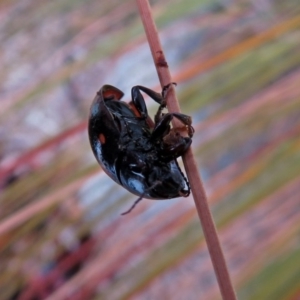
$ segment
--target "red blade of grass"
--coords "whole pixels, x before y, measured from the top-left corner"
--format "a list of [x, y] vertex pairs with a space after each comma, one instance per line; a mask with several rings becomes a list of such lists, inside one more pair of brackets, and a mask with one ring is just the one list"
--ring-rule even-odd
[[[193, 196], [207, 244], [222, 296], [224, 300], [232, 300], [237, 299], [233, 288], [224, 256], [213, 219], [209, 207], [205, 191], [199, 174], [198, 169], [191, 147], [183, 157], [184, 166], [189, 180]], [[136, 0], [139, 11], [144, 27], [150, 48], [161, 86], [163, 87], [172, 82], [171, 74], [170, 73], [159, 38], [156, 26], [152, 17], [151, 10], [148, 0]], [[179, 104], [175, 94], [175, 90], [172, 86], [167, 94], [167, 106], [170, 112], [180, 112]]]

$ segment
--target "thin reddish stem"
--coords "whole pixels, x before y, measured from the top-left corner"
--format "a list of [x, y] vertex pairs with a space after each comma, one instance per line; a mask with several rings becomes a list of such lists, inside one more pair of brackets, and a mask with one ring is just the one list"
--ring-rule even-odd
[[[184, 166], [189, 180], [193, 196], [205, 237], [216, 275], [222, 296], [224, 300], [235, 300], [236, 298], [235, 292], [233, 288], [224, 256], [213, 219], [209, 207], [205, 191], [201, 180], [196, 162], [191, 147], [183, 157]], [[144, 27], [150, 48], [161, 86], [163, 87], [172, 82], [171, 75], [168, 66], [159, 38], [156, 26], [152, 17], [151, 10], [148, 0], [136, 0], [139, 11]], [[170, 112], [180, 112], [180, 108], [176, 96], [174, 87], [171, 87], [167, 95], [167, 106]]]

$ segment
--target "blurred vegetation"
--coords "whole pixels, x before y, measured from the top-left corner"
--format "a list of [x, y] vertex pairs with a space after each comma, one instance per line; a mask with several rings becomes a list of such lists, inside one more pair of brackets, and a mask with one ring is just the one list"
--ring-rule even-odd
[[[128, 209], [136, 198], [106, 176], [96, 162], [90, 149], [86, 128], [90, 104], [97, 90], [106, 83], [117, 86], [125, 92], [125, 100], [129, 100], [130, 88], [137, 83], [159, 90], [156, 73], [134, 1], [67, 0], [46, 2], [34, 0], [1, 0], [0, 5], [1, 72], [0, 77], [1, 108], [0, 113], [0, 263], [0, 299], [134, 299], [220, 299], [219, 291], [192, 198], [167, 201], [144, 200], [125, 218], [119, 215]], [[193, 146], [232, 277], [239, 299], [295, 300], [299, 298], [300, 258], [299, 254], [300, 208], [299, 204], [300, 184], [300, 53], [300, 6], [297, 0], [278, 1], [210, 1], [150, 1], [173, 78], [178, 83], [177, 90], [183, 112], [192, 115], [195, 132]], [[146, 97], [147, 105], [152, 116], [158, 107]]]

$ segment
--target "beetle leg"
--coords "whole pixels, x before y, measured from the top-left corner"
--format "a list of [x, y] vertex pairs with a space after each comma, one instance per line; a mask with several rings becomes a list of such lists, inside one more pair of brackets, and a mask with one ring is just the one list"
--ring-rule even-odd
[[137, 85], [139, 86], [132, 87], [134, 88], [132, 89], [137, 88], [145, 93], [155, 101], [161, 105], [165, 107], [166, 105], [165, 100], [161, 93], [158, 93], [150, 89], [143, 86]]
[[160, 138], [169, 133], [170, 129], [170, 122], [171, 122], [173, 118], [173, 114], [168, 113], [161, 117], [161, 118], [156, 124], [156, 125], [151, 135], [151, 140], [155, 140]]
[[160, 94], [150, 89], [143, 86], [137, 86], [138, 88], [144, 92], [155, 101], [160, 104], [159, 108], [154, 117], [154, 121], [157, 125], [162, 117], [162, 112], [166, 105], [165, 95], [170, 85], [170, 84], [166, 86], [165, 86]]
[[168, 91], [171, 85], [173, 85], [177, 86], [177, 83], [173, 82], [171, 83], [170, 83], [163, 87], [162, 92], [162, 94], [161, 92], [163, 98], [165, 99]]
[[[142, 96], [140, 92], [140, 90], [147, 94], [150, 97], [155, 101], [160, 104], [160, 105], [154, 119], [155, 124], [157, 124], [161, 118], [162, 116], [162, 111], [166, 106], [166, 102], [164, 96], [164, 89], [161, 94], [143, 86], [137, 85], [139, 86], [134, 86], [132, 89], [132, 99], [134, 104], [139, 111], [140, 111], [140, 109], [141, 105], [145, 106], [144, 98]], [[152, 125], [149, 127], [154, 127], [152, 120], [149, 123]], [[167, 90], [168, 86], [166, 86]], [[150, 118], [149, 116], [148, 119]]]
[[172, 116], [176, 118], [185, 125], [184, 131], [188, 133], [188, 137], [185, 137], [180, 134], [181, 128], [172, 128], [169, 133], [164, 135], [162, 141], [161, 145], [162, 153], [166, 159], [176, 158], [183, 155], [191, 145], [192, 141], [191, 136], [192, 138], [195, 129], [191, 126], [192, 122], [191, 117], [180, 113], [172, 113]]
[[[191, 124], [191, 118], [186, 115], [178, 113], [168, 113], [163, 115], [157, 124], [153, 131], [151, 136], [151, 140], [155, 142], [155, 140], [160, 142], [160, 147], [162, 156], [164, 157], [165, 161], [168, 161], [183, 155], [190, 146], [192, 142], [191, 138], [194, 132], [194, 130]], [[181, 128], [174, 128], [170, 129], [170, 123], [174, 117], [181, 121], [185, 125], [184, 132], [187, 130], [189, 137], [185, 137], [180, 134]]]
[[183, 123], [186, 127], [189, 137], [192, 137], [194, 132], [194, 128], [191, 126], [192, 122], [191, 117], [180, 113], [167, 113], [160, 118], [156, 124], [156, 125], [152, 133], [151, 138], [153, 140], [158, 138], [164, 136], [169, 133], [170, 129], [170, 123], [174, 117], [176, 118]]
[[161, 144], [161, 152], [163, 156], [166, 161], [171, 160], [178, 157], [183, 155], [187, 150], [190, 146], [192, 142], [192, 139], [188, 137], [184, 137], [180, 135], [178, 131], [172, 129], [168, 135], [164, 136], [163, 140]]
[[194, 133], [194, 128], [191, 126], [192, 122], [192, 118], [190, 116], [182, 114], [183, 113], [172, 113], [172, 115], [182, 122], [185, 126], [186, 125], [189, 137], [192, 137]]
[[[154, 121], [156, 125], [160, 120], [162, 117], [162, 111], [166, 106], [166, 102], [165, 97], [167, 93], [169, 88], [172, 84], [175, 85], [177, 84], [175, 83], [171, 83], [163, 87], [163, 89], [161, 93], [158, 93], [146, 87], [142, 86], [139, 85], [132, 88], [132, 91], [136, 89], [137, 89], [137, 92], [140, 93], [139, 90], [143, 91], [145, 93], [155, 101], [160, 104], [160, 105], [156, 114], [155, 113]], [[132, 97], [134, 103], [135, 105], [134, 98], [134, 97]], [[142, 97], [143, 101], [145, 100]]]
[[148, 115], [147, 109], [144, 98], [143, 97], [139, 89], [139, 86], [136, 86], [131, 89], [132, 101], [135, 107], [138, 111], [142, 117], [146, 118]]
[[166, 102], [165, 97], [168, 90], [171, 85], [176, 85], [176, 83], [171, 83], [165, 86], [164, 86], [161, 94], [143, 86], [137, 85], [132, 88], [132, 100], [134, 105], [142, 116], [146, 118], [148, 117], [147, 109], [145, 103], [144, 99], [140, 91], [141, 90], [149, 96], [158, 103], [161, 104], [160, 105], [154, 119], [155, 123], [155, 127], [152, 133], [151, 140], [155, 139], [166, 134], [169, 130], [170, 126], [169, 125], [173, 117], [173, 116], [182, 122], [186, 126], [189, 137], [193, 137], [194, 130], [191, 124], [192, 122], [191, 117], [180, 113], [169, 113], [163, 116], [162, 111], [166, 106]]
[[163, 110], [166, 106], [166, 96], [169, 89], [171, 85], [175, 85], [176, 86], [177, 84], [173, 82], [174, 83], [169, 83], [169, 84], [163, 87], [161, 94], [155, 92], [149, 89], [142, 86], [139, 86], [139, 89], [140, 88], [146, 93], [154, 100], [160, 104], [160, 105], [157, 112], [156, 113], [154, 118], [155, 124], [158, 124], [160, 120], [162, 117], [162, 112]]
[[[183, 129], [187, 130], [188, 136], [191, 137], [192, 137], [194, 133], [194, 128], [190, 125], [192, 124], [192, 120], [190, 116], [180, 113], [167, 113], [162, 117], [163, 119], [166, 118], [167, 115], [171, 115], [176, 118], [182, 123], [185, 125], [185, 128]], [[158, 124], [163, 123], [162, 121], [159, 121]], [[175, 130], [179, 131], [179, 128]]]

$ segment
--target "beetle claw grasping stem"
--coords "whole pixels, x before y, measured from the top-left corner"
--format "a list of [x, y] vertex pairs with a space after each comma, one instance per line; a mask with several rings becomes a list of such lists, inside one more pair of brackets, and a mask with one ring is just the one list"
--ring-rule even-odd
[[163, 87], [162, 92], [162, 96], [165, 100], [166, 96], [166, 95], [168, 91], [168, 89], [169, 89], [171, 85], [177, 86], [177, 83], [176, 82], [172, 82], [168, 84]]

